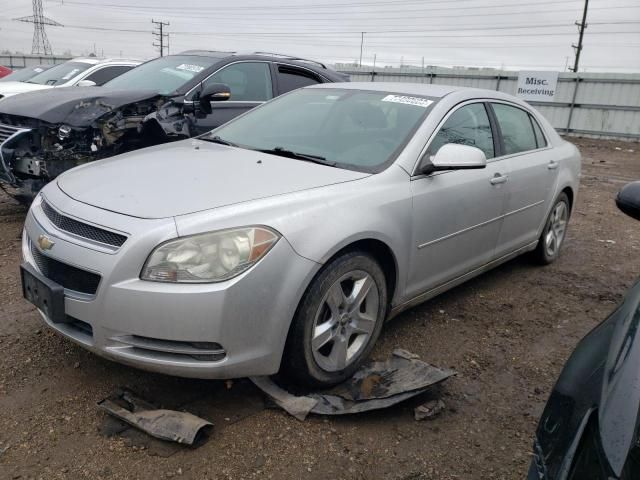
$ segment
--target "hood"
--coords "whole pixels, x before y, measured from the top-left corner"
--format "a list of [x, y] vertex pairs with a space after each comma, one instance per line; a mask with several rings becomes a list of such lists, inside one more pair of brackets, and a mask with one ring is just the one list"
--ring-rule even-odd
[[38, 84], [15, 81], [8, 81], [0, 83], [0, 96], [7, 97], [22, 93], [31, 92], [41, 90], [47, 90], [52, 88], [51, 86]]
[[640, 327], [640, 279], [630, 289], [621, 305], [604, 321], [582, 339], [565, 365], [546, 406], [538, 427], [536, 444], [538, 450], [537, 459], [547, 472], [546, 478], [566, 478], [560, 474], [570, 463], [572, 450], [580, 440], [584, 423], [595, 410], [597, 414], [600, 446], [613, 473], [619, 478], [630, 451], [638, 438], [640, 418], [640, 338], [638, 334]]
[[161, 96], [154, 91], [142, 90], [115, 90], [96, 86], [94, 87], [62, 87], [32, 92], [0, 101], [0, 115], [5, 114], [37, 119], [49, 123], [55, 124], [64, 123], [74, 127], [86, 127], [91, 125], [96, 119], [109, 112], [125, 105], [151, 99]]
[[336, 168], [244, 149], [224, 146], [200, 140], [191, 139], [140, 150], [78, 167], [58, 177], [57, 182], [60, 189], [73, 199], [96, 207], [140, 218], [161, 218], [182, 215], [253, 200], [364, 178], [370, 174]]

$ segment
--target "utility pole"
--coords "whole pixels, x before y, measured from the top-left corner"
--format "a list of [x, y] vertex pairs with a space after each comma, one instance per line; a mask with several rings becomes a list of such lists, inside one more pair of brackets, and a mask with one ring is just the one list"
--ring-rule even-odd
[[372, 72], [371, 77], [371, 81], [374, 82], [375, 80], [375, 71], [377, 54], [374, 53], [373, 64]]
[[573, 72], [577, 72], [579, 67], [579, 62], [581, 53], [583, 46], [583, 41], [584, 31], [587, 26], [586, 22], [588, 9], [588, 1], [590, 0], [585, 0], [583, 14], [581, 23], [575, 22], [579, 30], [579, 39], [577, 45], [571, 44], [575, 51], [575, 60], [573, 68], [569, 68]]
[[361, 39], [360, 52], [360, 56], [359, 65], [361, 68], [362, 64], [363, 48], [364, 37], [364, 33], [366, 32], [361, 32]]
[[33, 15], [24, 17], [16, 18], [13, 20], [34, 24], [34, 31], [32, 45], [32, 54], [37, 54], [52, 55], [52, 49], [45, 31], [45, 25], [58, 26], [63, 26], [63, 25], [47, 17], [45, 17], [43, 13], [42, 0], [32, 0]]
[[171, 25], [168, 22], [156, 21], [152, 19], [152, 23], [155, 25], [154, 28], [159, 30], [153, 32], [153, 36], [158, 39], [159, 44], [154, 41], [153, 46], [159, 48], [160, 58], [164, 56], [165, 45], [169, 45], [165, 43], [165, 39], [168, 39], [168, 33], [164, 33], [163, 27]]

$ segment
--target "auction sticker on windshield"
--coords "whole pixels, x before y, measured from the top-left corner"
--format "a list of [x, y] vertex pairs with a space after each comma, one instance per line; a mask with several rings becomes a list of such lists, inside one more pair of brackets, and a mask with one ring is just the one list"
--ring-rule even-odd
[[433, 102], [432, 100], [424, 99], [426, 98], [408, 96], [396, 95], [388, 95], [380, 101], [407, 104], [426, 108], [430, 106]]
[[204, 68], [204, 67], [198, 65], [188, 64], [182, 64], [178, 66], [177, 65], [176, 69], [181, 70], [189, 71], [191, 72], [198, 73], [205, 69]]
[[77, 74], [80, 70], [76, 68], [72, 70], [64, 76], [63, 75], [62, 80], [68, 80]]

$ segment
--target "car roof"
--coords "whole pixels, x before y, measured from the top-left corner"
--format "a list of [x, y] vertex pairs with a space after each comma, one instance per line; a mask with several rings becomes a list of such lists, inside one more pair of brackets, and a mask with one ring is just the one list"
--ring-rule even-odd
[[142, 60], [137, 59], [125, 58], [106, 58], [94, 57], [80, 57], [69, 60], [71, 62], [85, 63], [93, 65], [103, 64], [108, 63], [120, 63], [139, 64], [143, 63]]
[[217, 51], [195, 50], [191, 50], [182, 52], [176, 55], [192, 55], [209, 56], [215, 58], [239, 57], [243, 58], [260, 59], [269, 58], [275, 60], [296, 62], [306, 66], [312, 65], [323, 70], [328, 70], [327, 66], [322, 62], [297, 56], [274, 52], [254, 51], [245, 51], [241, 52], [231, 51]]
[[397, 82], [348, 82], [350, 83], [330, 84], [321, 84], [309, 86], [304, 88], [339, 88], [368, 91], [375, 91], [409, 95], [417, 95], [429, 97], [440, 98], [454, 93], [457, 99], [470, 98], [483, 98], [507, 100], [521, 102], [514, 97], [505, 93], [492, 90], [460, 86]]

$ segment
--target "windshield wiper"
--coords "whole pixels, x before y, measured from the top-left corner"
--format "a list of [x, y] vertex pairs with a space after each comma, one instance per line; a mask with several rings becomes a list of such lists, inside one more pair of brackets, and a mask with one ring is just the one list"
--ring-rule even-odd
[[232, 142], [226, 140], [216, 135], [217, 136], [209, 137], [207, 136], [199, 137], [200, 140], [203, 140], [228, 146], [236, 147], [241, 148], [236, 144]]
[[324, 165], [329, 166], [336, 166], [336, 162], [326, 160], [326, 158], [321, 156], [297, 152], [283, 148], [283, 147], [278, 146], [271, 149], [257, 149], [257, 151], [264, 153], [270, 154], [301, 160], [307, 161]]

